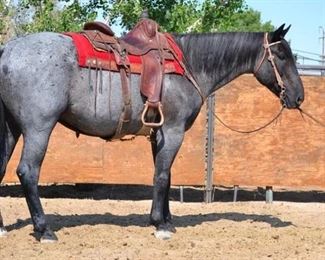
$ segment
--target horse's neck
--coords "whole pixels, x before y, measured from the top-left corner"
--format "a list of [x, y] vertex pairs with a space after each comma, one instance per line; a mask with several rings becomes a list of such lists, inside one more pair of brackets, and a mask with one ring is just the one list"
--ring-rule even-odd
[[204, 95], [206, 97], [221, 87], [237, 77], [245, 73], [253, 73], [257, 58], [262, 49], [263, 35], [262, 33], [211, 33], [209, 34], [191, 34], [179, 36], [176, 37], [177, 41], [182, 49], [186, 60]]

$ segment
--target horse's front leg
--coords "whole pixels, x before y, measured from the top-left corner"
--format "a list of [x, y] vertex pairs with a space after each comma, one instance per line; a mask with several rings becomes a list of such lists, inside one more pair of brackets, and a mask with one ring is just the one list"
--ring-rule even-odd
[[152, 145], [155, 167], [153, 198], [150, 219], [151, 223], [160, 231], [175, 232], [175, 229], [171, 223], [171, 216], [169, 208], [169, 199], [170, 177], [170, 170], [176, 156], [176, 155], [180, 148], [184, 137], [184, 129], [180, 126], [174, 126], [172, 127], [165, 125], [155, 132], [152, 137]]

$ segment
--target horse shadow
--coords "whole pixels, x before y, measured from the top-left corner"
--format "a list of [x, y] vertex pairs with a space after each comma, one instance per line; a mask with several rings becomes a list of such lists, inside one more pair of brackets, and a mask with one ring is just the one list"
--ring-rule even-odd
[[[145, 185], [124, 185], [92, 184], [62, 185], [57, 185], [53, 185], [39, 186], [40, 197], [45, 198], [59, 198], [82, 199], [105, 200], [105, 199], [116, 200], [152, 200], [153, 188], [154, 187]], [[296, 191], [280, 190], [278, 191], [274, 191], [273, 199], [279, 201], [302, 202], [325, 202], [325, 192], [323, 191], [312, 190], [308, 191]], [[237, 199], [239, 201], [265, 201], [265, 188], [259, 187], [256, 189], [239, 189]], [[197, 202], [201, 203], [204, 199], [204, 190], [191, 187], [183, 187], [183, 199], [187, 202]], [[214, 197], [213, 201], [232, 202], [234, 194], [232, 187], [217, 186], [214, 191]], [[24, 197], [22, 190], [20, 185], [7, 185], [1, 186], [0, 193], [0, 197], [4, 197], [8, 196], [13, 197]], [[177, 187], [171, 187], [170, 192], [170, 201], [180, 201], [180, 189]]]
[[[114, 215], [110, 213], [106, 213], [104, 214], [63, 215], [57, 214], [48, 214], [47, 219], [50, 224], [53, 231], [59, 231], [64, 228], [70, 228], [85, 225], [95, 226], [100, 224], [109, 225], [114, 225], [124, 227], [134, 226], [143, 227], [149, 227], [149, 214]], [[236, 222], [242, 222], [249, 221], [249, 223], [260, 222], [266, 223], [270, 225], [270, 227], [279, 228], [291, 226], [295, 226], [291, 221], [284, 221], [277, 217], [265, 214], [257, 215], [259, 214], [249, 214], [234, 212], [228, 212], [226, 213], [211, 213], [195, 215], [194, 214], [178, 216], [174, 214], [173, 223], [176, 228], [183, 227], [183, 228], [196, 226], [208, 222], [214, 222], [222, 220], [228, 220]], [[31, 218], [27, 219], [23, 220], [18, 219], [16, 223], [6, 226], [6, 230], [10, 231], [20, 229], [32, 224]], [[32, 234], [37, 238], [37, 233]]]

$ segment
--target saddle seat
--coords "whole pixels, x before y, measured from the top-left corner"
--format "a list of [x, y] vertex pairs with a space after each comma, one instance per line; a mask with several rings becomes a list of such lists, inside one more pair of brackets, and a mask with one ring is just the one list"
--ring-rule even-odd
[[130, 53], [134, 55], [144, 55], [151, 50], [163, 50], [163, 49], [167, 50], [170, 48], [167, 40], [163, 33], [159, 33], [159, 25], [154, 21], [150, 19], [146, 18], [142, 18], [131, 31], [127, 33], [127, 34], [120, 38], [120, 42], [123, 47]]

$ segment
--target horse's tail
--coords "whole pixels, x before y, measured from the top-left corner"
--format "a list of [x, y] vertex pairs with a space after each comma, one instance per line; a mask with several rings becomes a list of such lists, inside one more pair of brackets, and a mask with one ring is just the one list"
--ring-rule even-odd
[[[3, 102], [1, 96], [0, 97], [0, 184], [4, 175], [5, 169], [7, 164], [6, 159], [6, 148], [5, 131], [6, 126], [5, 117], [5, 110]], [[3, 46], [0, 46], [0, 59], [2, 55], [4, 50]], [[0, 83], [0, 87], [1, 89], [1, 85]], [[1, 79], [0, 82], [1, 84]]]
[[0, 59], [2, 55], [4, 50], [4, 47], [0, 45]]

